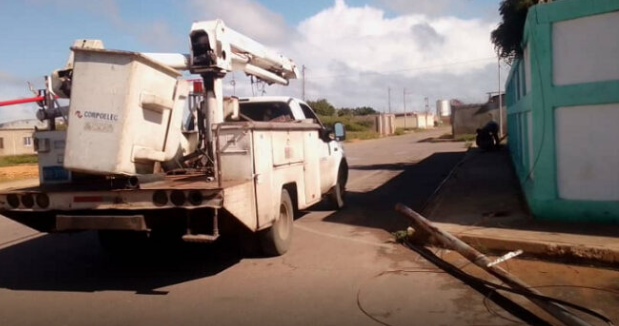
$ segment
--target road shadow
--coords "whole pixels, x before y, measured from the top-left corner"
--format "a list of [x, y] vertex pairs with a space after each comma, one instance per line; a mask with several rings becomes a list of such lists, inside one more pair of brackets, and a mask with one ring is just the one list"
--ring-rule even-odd
[[606, 223], [568, 222], [560, 220], [554, 221], [540, 220], [533, 217], [530, 211], [515, 169], [512, 163], [508, 148], [503, 147], [499, 150], [493, 151], [471, 150], [466, 158], [451, 177], [444, 185], [436, 199], [423, 213], [432, 220], [466, 226], [485, 227], [557, 233], [598, 236], [619, 237], [619, 229], [616, 223], [610, 222]]
[[[233, 240], [221, 239], [213, 244], [201, 245], [180, 243], [166, 248], [156, 247], [140, 255], [122, 259], [108, 255], [100, 248], [95, 232], [81, 232], [83, 233], [46, 235], [0, 249], [0, 288], [16, 290], [87, 292], [108, 291], [128, 291], [146, 295], [164, 295], [168, 293], [161, 288], [197, 279], [213, 276], [237, 264], [246, 256], [243, 249]], [[351, 171], [365, 171], [380, 170], [403, 171], [398, 175], [370, 192], [348, 192], [346, 199], [348, 207], [327, 217], [325, 221], [350, 224], [381, 229], [391, 232], [408, 226], [407, 220], [394, 212], [396, 202], [401, 202], [420, 210], [437, 187], [465, 153], [436, 153], [417, 163], [404, 163], [352, 166]], [[322, 203], [310, 210], [330, 209], [327, 203]]]
[[394, 208], [397, 203], [402, 203], [416, 210], [421, 210], [438, 187], [449, 174], [450, 172], [464, 156], [466, 152], [444, 152], [435, 153], [416, 163], [401, 163], [351, 166], [349, 170], [370, 171], [390, 171], [394, 172], [401, 171], [398, 175], [376, 188], [366, 192], [347, 190], [346, 199], [347, 207], [325, 218], [324, 221], [381, 229], [390, 232], [405, 229], [410, 224], [407, 219], [396, 213]]
[[60, 234], [46, 235], [5, 248], [0, 251], [0, 288], [15, 290], [90, 292], [103, 291], [130, 291], [139, 294], [164, 295], [168, 292], [156, 290], [164, 287], [215, 275], [241, 261], [241, 253], [232, 245], [224, 241], [208, 245], [190, 244], [174, 244], [167, 248], [157, 246], [139, 254], [123, 258], [112, 256], [103, 252], [98, 243], [96, 234], [92, 231], [72, 234]]

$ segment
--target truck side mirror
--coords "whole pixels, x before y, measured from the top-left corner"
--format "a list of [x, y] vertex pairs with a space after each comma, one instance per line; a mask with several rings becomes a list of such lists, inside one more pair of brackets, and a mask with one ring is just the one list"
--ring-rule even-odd
[[338, 122], [334, 124], [334, 128], [335, 140], [340, 141], [344, 141], [346, 138], [346, 132], [343, 124], [339, 122]]

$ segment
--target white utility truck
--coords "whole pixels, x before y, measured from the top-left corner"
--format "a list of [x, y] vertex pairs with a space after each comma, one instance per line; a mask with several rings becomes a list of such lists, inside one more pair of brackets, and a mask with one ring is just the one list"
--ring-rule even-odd
[[[336, 208], [341, 208], [349, 169], [340, 142], [346, 136], [343, 126], [337, 123], [332, 130], [324, 127], [311, 108], [301, 100], [287, 97], [262, 97], [246, 98], [224, 97], [222, 80], [229, 71], [240, 71], [268, 83], [286, 84], [298, 74], [295, 63], [229, 28], [220, 20], [194, 23], [190, 32], [191, 50], [189, 54], [150, 54], [103, 49], [102, 41], [88, 40], [76, 41], [66, 67], [46, 78], [46, 89], [42, 91], [38, 119], [48, 122], [46, 130], [37, 130], [34, 135], [39, 161], [40, 185], [34, 188], [9, 190], [0, 193], [0, 214], [43, 232], [62, 232], [97, 230], [102, 244], [108, 249], [129, 250], [137, 240], [157, 234], [175, 235], [187, 242], [213, 242], [223, 233], [241, 228], [257, 233], [262, 250], [266, 255], [280, 255], [286, 252], [291, 242], [294, 213], [329, 197]], [[187, 70], [201, 77], [200, 81], [191, 83], [181, 77], [179, 70]]]

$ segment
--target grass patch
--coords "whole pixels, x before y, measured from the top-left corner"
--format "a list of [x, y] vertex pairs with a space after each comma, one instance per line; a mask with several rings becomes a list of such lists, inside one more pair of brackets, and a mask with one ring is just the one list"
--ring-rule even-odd
[[37, 155], [35, 154], [29, 154], [27, 155], [22, 155], [8, 156], [0, 157], [0, 167], [13, 166], [23, 164], [35, 164], [38, 162]]
[[456, 141], [473, 142], [476, 138], [476, 134], [464, 134], [454, 137], [455, 142]]
[[347, 131], [347, 140], [351, 141], [352, 140], [360, 140], [375, 139], [380, 137], [380, 136], [377, 132], [373, 131]]
[[394, 135], [398, 136], [406, 134], [406, 130], [403, 128], [396, 128]]
[[458, 135], [455, 137], [450, 133], [445, 133], [438, 137], [437, 139], [442, 140], [451, 140], [457, 142], [474, 142], [476, 139], [476, 134], [464, 134]]

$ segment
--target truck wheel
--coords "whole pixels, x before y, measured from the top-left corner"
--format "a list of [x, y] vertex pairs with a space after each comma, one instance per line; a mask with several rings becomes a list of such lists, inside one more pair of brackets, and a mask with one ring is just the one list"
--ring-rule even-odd
[[134, 253], [144, 248], [148, 238], [146, 232], [108, 230], [98, 230], [98, 236], [99, 242], [104, 251], [112, 254], [119, 255]]
[[286, 189], [282, 189], [278, 216], [271, 227], [260, 232], [260, 240], [263, 253], [269, 256], [277, 256], [282, 255], [287, 252], [291, 243], [293, 230], [294, 208], [289, 194]]
[[342, 209], [345, 205], [344, 199], [345, 195], [345, 191], [346, 177], [345, 173], [341, 169], [338, 173], [337, 183], [330, 191], [328, 196], [332, 206], [337, 210]]

